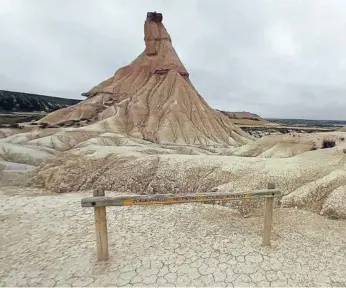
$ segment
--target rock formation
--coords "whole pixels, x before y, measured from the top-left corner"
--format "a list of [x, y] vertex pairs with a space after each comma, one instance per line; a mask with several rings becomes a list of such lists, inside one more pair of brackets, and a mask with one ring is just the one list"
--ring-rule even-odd
[[87, 99], [75, 105], [52, 113], [40, 120], [41, 123], [56, 124], [72, 120], [89, 119], [90, 125], [80, 129], [118, 133], [133, 137], [139, 138], [162, 144], [168, 143], [198, 145], [206, 146], [211, 145], [237, 146], [249, 142], [251, 137], [233, 124], [228, 117], [210, 107], [200, 95], [189, 80], [189, 74], [173, 48], [171, 38], [162, 23], [162, 14], [154, 12], [149, 12], [144, 25], [145, 49], [131, 64], [121, 68], [111, 77], [93, 88], [88, 92], [83, 94]]

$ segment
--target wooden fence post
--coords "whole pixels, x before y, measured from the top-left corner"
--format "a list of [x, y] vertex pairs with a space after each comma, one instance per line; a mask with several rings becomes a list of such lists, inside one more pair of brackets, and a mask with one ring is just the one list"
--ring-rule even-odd
[[[107, 225], [106, 206], [102, 206], [100, 207], [95, 207], [94, 210], [95, 217], [96, 233], [96, 238], [97, 256], [97, 260], [102, 261], [102, 260], [106, 260], [109, 258], [108, 245]], [[97, 189], [93, 191], [93, 195], [94, 197], [101, 196], [105, 196], [105, 191], [102, 189]]]
[[[271, 237], [272, 223], [273, 213], [273, 209], [274, 195], [273, 197], [269, 197], [265, 198], [265, 202], [264, 221], [264, 228], [263, 232], [262, 245], [265, 246], [270, 246], [271, 244]], [[268, 189], [275, 189], [275, 183], [268, 183]]]

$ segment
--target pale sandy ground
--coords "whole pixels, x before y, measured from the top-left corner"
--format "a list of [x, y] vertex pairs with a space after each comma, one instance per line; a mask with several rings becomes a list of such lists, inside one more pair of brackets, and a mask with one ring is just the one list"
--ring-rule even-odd
[[44, 195], [41, 190], [22, 188], [0, 188], [0, 286], [158, 286], [340, 286], [346, 286], [346, 236], [345, 221], [331, 220], [310, 212], [292, 209], [280, 209], [275, 212], [273, 248], [261, 248], [262, 217], [243, 218], [225, 207], [200, 204], [192, 205], [108, 208], [108, 220], [110, 255], [110, 261], [103, 263], [96, 263], [94, 222], [93, 209], [80, 207], [80, 199], [87, 194], [82, 192], [56, 195]]

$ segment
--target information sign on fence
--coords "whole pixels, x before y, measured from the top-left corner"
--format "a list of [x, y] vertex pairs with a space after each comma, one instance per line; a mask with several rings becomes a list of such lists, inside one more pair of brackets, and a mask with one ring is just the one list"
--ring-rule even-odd
[[273, 198], [281, 195], [279, 190], [275, 189], [275, 185], [270, 183], [267, 190], [250, 191], [241, 193], [221, 192], [198, 193], [181, 195], [171, 194], [142, 195], [128, 196], [106, 197], [104, 191], [94, 191], [93, 197], [86, 197], [81, 200], [81, 207], [94, 207], [95, 211], [95, 215], [97, 250], [97, 256], [98, 260], [104, 260], [108, 259], [108, 240], [107, 229], [106, 206], [126, 206], [149, 205], [166, 205], [186, 203], [241, 200], [261, 198], [265, 198], [265, 204], [264, 227], [262, 244], [265, 246], [270, 246], [272, 224], [273, 208]]

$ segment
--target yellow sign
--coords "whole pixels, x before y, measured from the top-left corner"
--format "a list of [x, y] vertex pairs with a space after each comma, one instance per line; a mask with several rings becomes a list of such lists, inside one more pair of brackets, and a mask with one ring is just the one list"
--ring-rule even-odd
[[216, 201], [234, 200], [249, 199], [253, 196], [249, 193], [247, 194], [223, 195], [203, 195], [195, 196], [191, 195], [181, 196], [167, 196], [163, 195], [147, 197], [146, 198], [142, 197], [138, 197], [137, 199], [125, 200], [122, 202], [123, 206], [142, 205], [160, 205], [158, 204], [165, 205], [183, 203], [199, 202]]

